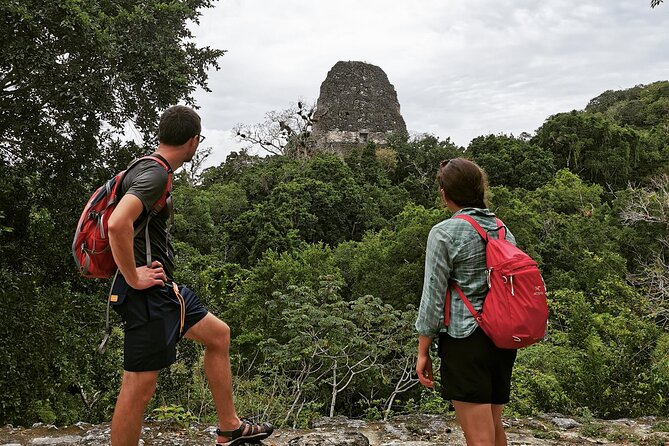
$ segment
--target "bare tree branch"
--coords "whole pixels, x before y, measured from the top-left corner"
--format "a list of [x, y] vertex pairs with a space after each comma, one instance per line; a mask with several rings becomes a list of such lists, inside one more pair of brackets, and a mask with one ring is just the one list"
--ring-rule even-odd
[[311, 131], [313, 124], [313, 117], [315, 110], [315, 105], [307, 106], [301, 99], [297, 104], [280, 111], [271, 111], [266, 113], [264, 122], [252, 125], [238, 124], [232, 129], [240, 141], [245, 141], [257, 146], [271, 154], [278, 155], [293, 155], [298, 158], [303, 158], [310, 155], [313, 147], [313, 142], [311, 138]]
[[387, 401], [386, 407], [383, 420], [386, 421], [389, 415], [395, 398], [399, 394], [409, 390], [419, 383], [419, 379], [412, 377], [414, 376], [413, 371], [414, 358], [413, 355], [406, 357], [403, 369], [403, 372], [394, 389]]
[[658, 240], [658, 248], [650, 259], [640, 259], [641, 268], [637, 274], [628, 274], [627, 278], [630, 283], [646, 292], [648, 297], [653, 303], [653, 317], [665, 327], [669, 324], [669, 263], [666, 258], [666, 254], [669, 250], [669, 179], [669, 175], [664, 174], [653, 179], [647, 188], [628, 189], [629, 195], [627, 202], [620, 213], [620, 217], [624, 225], [632, 226], [640, 224], [650, 224], [663, 225], [665, 229], [664, 233]]

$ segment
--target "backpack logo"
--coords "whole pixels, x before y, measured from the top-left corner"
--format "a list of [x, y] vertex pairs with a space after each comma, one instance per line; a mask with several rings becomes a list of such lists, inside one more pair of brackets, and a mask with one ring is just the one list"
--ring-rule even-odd
[[451, 281], [447, 290], [444, 314], [444, 324], [448, 325], [450, 321], [451, 288], [454, 288], [478, 324], [498, 348], [515, 349], [536, 343], [545, 337], [548, 319], [548, 310], [545, 285], [537, 264], [533, 259], [506, 239], [506, 230], [502, 221], [497, 218], [497, 230], [498, 238], [492, 238], [472, 217], [461, 214], [454, 217], [464, 220], [471, 224], [481, 237], [486, 245], [486, 268], [488, 291], [481, 311], [477, 311], [462, 291], [458, 284]]

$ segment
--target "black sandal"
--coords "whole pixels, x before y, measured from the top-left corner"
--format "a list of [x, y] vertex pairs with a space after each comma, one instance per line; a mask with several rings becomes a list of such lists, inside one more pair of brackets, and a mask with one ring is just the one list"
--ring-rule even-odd
[[223, 431], [219, 429], [216, 430], [217, 435], [227, 437], [228, 441], [224, 443], [216, 443], [216, 446], [236, 446], [246, 442], [249, 443], [257, 443], [271, 435], [274, 429], [273, 425], [269, 423], [257, 424], [246, 418], [241, 418], [241, 424], [237, 429], [230, 431]]

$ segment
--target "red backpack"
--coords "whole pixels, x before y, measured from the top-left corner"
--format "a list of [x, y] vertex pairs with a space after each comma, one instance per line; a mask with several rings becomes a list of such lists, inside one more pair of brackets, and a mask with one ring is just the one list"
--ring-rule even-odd
[[[168, 179], [166, 191], [154, 205], [146, 218], [139, 227], [135, 229], [135, 236], [145, 227], [148, 241], [148, 224], [150, 219], [161, 211], [166, 204], [172, 181], [172, 170], [166, 162], [157, 156], [145, 156], [132, 162], [126, 170], [122, 171], [109, 180], [92, 195], [82, 213], [77, 226], [72, 246], [72, 252], [79, 271], [86, 278], [109, 278], [113, 276], [117, 269], [112, 253], [108, 236], [108, 220], [121, 198], [120, 188], [126, 173], [140, 161], [150, 159], [161, 165], [168, 173]], [[150, 258], [150, 243], [147, 243], [147, 258]]]
[[450, 287], [454, 288], [478, 324], [497, 347], [507, 349], [516, 349], [530, 345], [543, 339], [546, 333], [548, 317], [548, 309], [545, 284], [535, 261], [505, 238], [506, 232], [503, 222], [497, 218], [498, 238], [492, 238], [472, 217], [460, 214], [454, 217], [465, 220], [471, 224], [486, 244], [486, 256], [488, 292], [484, 301], [482, 311], [478, 313], [456, 282], [450, 281], [446, 294], [444, 321], [445, 325], [450, 324], [450, 304], [451, 294]]

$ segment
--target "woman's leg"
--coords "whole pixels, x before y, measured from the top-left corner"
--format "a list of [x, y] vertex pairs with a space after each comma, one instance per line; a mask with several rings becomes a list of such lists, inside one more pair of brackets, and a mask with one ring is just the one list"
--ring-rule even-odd
[[504, 405], [493, 404], [491, 407], [495, 429], [495, 446], [507, 446], [507, 440], [502, 420], [502, 414]]
[[455, 409], [457, 419], [464, 433], [466, 441], [468, 446], [498, 446], [506, 443], [496, 443], [496, 428], [493, 415], [493, 405], [489, 404], [483, 404], [458, 401], [453, 400], [452, 403]]

